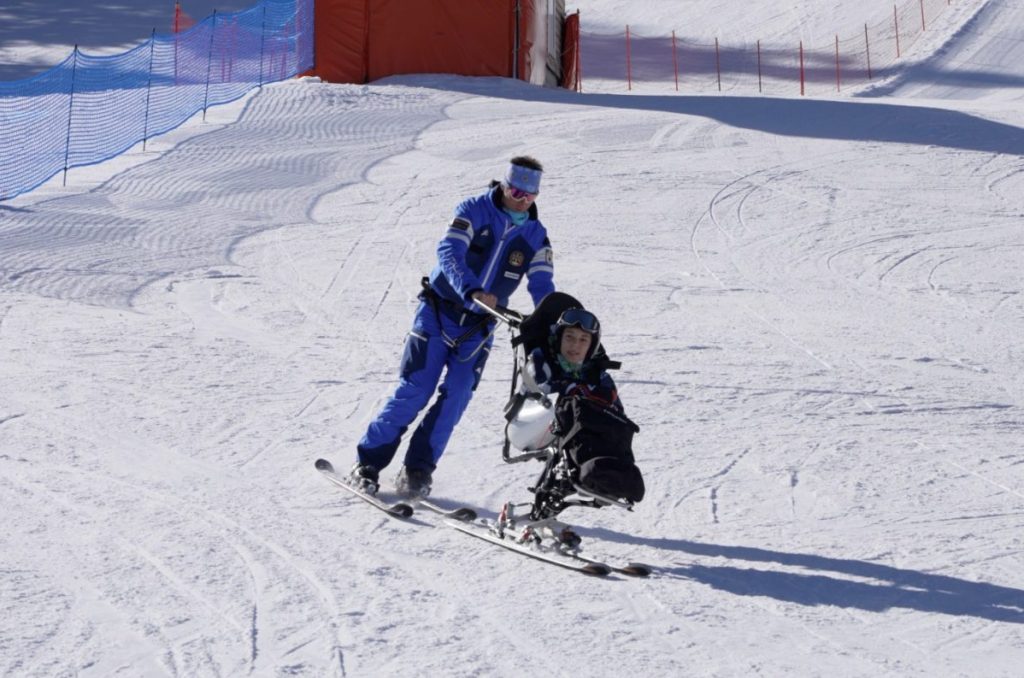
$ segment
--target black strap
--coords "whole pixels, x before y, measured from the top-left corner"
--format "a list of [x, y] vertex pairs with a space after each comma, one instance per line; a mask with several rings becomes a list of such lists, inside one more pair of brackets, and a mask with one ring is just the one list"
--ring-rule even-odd
[[[429, 278], [425, 276], [421, 279], [422, 292], [418, 296], [431, 306], [434, 310], [438, 325], [441, 330], [442, 338], [453, 350], [480, 331], [485, 331], [492, 319], [486, 315], [473, 313], [460, 308], [456, 308], [454, 303], [441, 297], [429, 283]], [[477, 319], [466, 332], [456, 338], [448, 337], [443, 328], [440, 306], [446, 303], [452, 311], [459, 312], [471, 319]]]

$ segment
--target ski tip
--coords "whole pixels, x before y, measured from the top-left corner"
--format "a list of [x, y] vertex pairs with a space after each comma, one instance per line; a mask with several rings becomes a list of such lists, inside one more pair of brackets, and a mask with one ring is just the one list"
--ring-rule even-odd
[[467, 507], [462, 507], [452, 512], [451, 517], [459, 521], [466, 522], [476, 521], [477, 515], [476, 511]]
[[620, 569], [623, 574], [639, 577], [649, 577], [652, 573], [652, 569], [650, 566], [639, 563], [630, 563]]
[[315, 468], [318, 470], [328, 472], [334, 472], [333, 465], [327, 460], [322, 458], [318, 458], [315, 462]]
[[606, 565], [597, 563], [590, 563], [580, 568], [580, 571], [588, 575], [601, 577], [610, 575], [612, 571], [610, 567]]
[[411, 517], [413, 515], [414, 511], [413, 507], [404, 503], [397, 503], [390, 506], [387, 511], [392, 515], [396, 517], [407, 518]]

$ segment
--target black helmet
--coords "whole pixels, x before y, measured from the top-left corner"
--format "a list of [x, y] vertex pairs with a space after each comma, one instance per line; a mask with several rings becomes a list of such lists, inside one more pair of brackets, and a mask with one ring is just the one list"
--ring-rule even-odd
[[599, 319], [592, 313], [582, 308], [572, 308], [563, 312], [554, 327], [555, 349], [560, 347], [564, 330], [569, 327], [576, 327], [586, 332], [592, 336], [592, 340], [587, 352], [585, 360], [592, 358], [600, 343], [601, 332]]

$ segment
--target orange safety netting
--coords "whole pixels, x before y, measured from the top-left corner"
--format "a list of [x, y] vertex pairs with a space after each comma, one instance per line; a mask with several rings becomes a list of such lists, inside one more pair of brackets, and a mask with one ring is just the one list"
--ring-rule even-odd
[[[613, 34], [581, 33], [577, 48], [576, 77], [580, 78], [581, 60], [589, 82], [606, 90], [610, 87], [652, 93], [660, 91], [725, 91], [791, 95], [841, 93], [851, 87], [866, 84], [892, 73], [911, 45], [927, 31], [931, 21], [946, 9], [952, 0], [901, 0], [886, 19], [843, 34], [837, 33], [823, 44], [809, 44], [797, 39], [788, 44], [753, 41], [741, 44], [699, 41], [678, 36], [674, 30], [658, 35], [640, 34], [625, 24], [623, 33]], [[573, 81], [565, 80], [563, 86], [572, 87]]]

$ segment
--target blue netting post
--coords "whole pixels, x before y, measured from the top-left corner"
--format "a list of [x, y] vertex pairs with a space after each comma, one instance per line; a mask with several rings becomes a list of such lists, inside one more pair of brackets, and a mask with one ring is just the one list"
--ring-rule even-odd
[[204, 123], [206, 119], [206, 113], [208, 106], [208, 99], [212, 62], [212, 57], [213, 45], [217, 22], [217, 10], [215, 9], [212, 15], [213, 18], [211, 32], [211, 36], [209, 44], [208, 57], [208, 65], [204, 98], [203, 117]]
[[151, 35], [151, 46], [148, 75], [147, 90], [146, 106], [144, 118], [144, 127], [143, 152], [145, 152], [148, 138], [148, 119], [150, 108], [150, 103], [154, 55], [155, 41], [155, 26]]
[[[312, 67], [315, 72], [316, 66], [316, 52], [315, 48], [316, 42], [316, 35], [317, 29], [315, 20], [310, 21], [307, 14], [305, 25], [310, 27], [309, 32], [310, 33], [307, 43], [313, 45], [312, 52]], [[308, 4], [305, 8], [308, 9]]]
[[260, 63], [259, 86], [260, 90], [262, 88], [263, 80], [264, 59], [266, 24], [266, 5], [264, 4], [263, 6], [261, 32], [261, 56]]
[[75, 83], [76, 72], [77, 68], [78, 46], [76, 43], [73, 53], [73, 62], [71, 86], [69, 100], [68, 123], [67, 127], [65, 155], [63, 173], [63, 181], [62, 185], [66, 187], [66, 180], [67, 176], [70, 147], [70, 142]]

